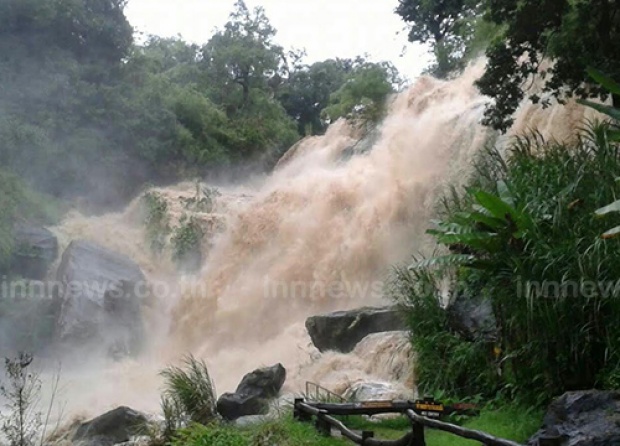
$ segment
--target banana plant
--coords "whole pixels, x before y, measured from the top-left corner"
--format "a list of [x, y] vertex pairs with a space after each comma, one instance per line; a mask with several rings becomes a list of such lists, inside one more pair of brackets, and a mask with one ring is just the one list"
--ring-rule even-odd
[[427, 233], [433, 235], [439, 243], [447, 246], [453, 254], [436, 257], [419, 262], [411, 267], [416, 268], [463, 265], [475, 268], [486, 268], [492, 265], [492, 256], [506, 249], [523, 249], [523, 238], [533, 226], [533, 222], [526, 210], [517, 208], [514, 198], [505, 182], [497, 182], [497, 195], [478, 189], [467, 189], [467, 194], [471, 197], [473, 205], [470, 211], [454, 213], [448, 221], [435, 221], [436, 229], [427, 230]]
[[[620, 142], [620, 129], [617, 124], [620, 123], [620, 109], [615, 107], [590, 101], [586, 100], [579, 100], [578, 102], [612, 118], [614, 122], [608, 131], [608, 137], [611, 142]], [[620, 85], [615, 81], [601, 72], [593, 68], [588, 68], [587, 71], [590, 77], [600, 85], [609, 91], [612, 95], [620, 97]]]
[[[580, 103], [596, 110], [608, 116], [614, 120], [613, 126], [608, 131], [608, 137], [610, 142], [620, 142], [620, 130], [618, 126], [620, 122], [620, 109], [615, 107], [584, 100], [581, 100]], [[587, 71], [591, 78], [603, 87], [607, 89], [612, 95], [620, 96], [620, 84], [605, 75], [601, 72], [590, 67]], [[595, 211], [596, 216], [601, 217], [620, 212], [620, 200], [617, 200], [612, 203]], [[615, 238], [620, 235], [620, 225], [609, 230], [602, 234], [602, 238], [607, 239]], [[616, 182], [620, 182], [620, 178], [616, 178]]]
[[[595, 213], [598, 217], [603, 217], [611, 214], [620, 212], [620, 200], [617, 200], [612, 203], [608, 205], [597, 210]], [[617, 226], [603, 233], [601, 238], [608, 239], [614, 238], [620, 235], [620, 226]], [[620, 182], [620, 178], [616, 178], [616, 182]]]

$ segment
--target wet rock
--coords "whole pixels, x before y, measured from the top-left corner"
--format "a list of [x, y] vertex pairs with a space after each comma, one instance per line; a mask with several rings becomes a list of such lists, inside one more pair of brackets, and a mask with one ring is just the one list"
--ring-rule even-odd
[[407, 329], [405, 321], [401, 318], [401, 314], [397, 307], [365, 307], [349, 311], [342, 311], [310, 317], [306, 321], [306, 328], [315, 346], [322, 352], [331, 350], [346, 353], [351, 352], [360, 341], [370, 334], [393, 331], [401, 331]]
[[61, 310], [58, 326], [58, 336], [63, 343], [95, 346], [114, 356], [124, 356], [138, 351], [143, 335], [143, 324], [141, 310], [141, 301], [147, 292], [146, 279], [139, 266], [127, 257], [86, 241], [73, 241], [64, 253], [56, 276], [63, 287]]
[[55, 235], [45, 228], [27, 225], [24, 225], [14, 228], [14, 242], [15, 246], [11, 266], [11, 272], [26, 279], [39, 280], [44, 280], [47, 276], [51, 265], [56, 259], [58, 255], [58, 241]]
[[447, 306], [448, 318], [451, 327], [465, 339], [471, 341], [482, 339], [489, 342], [494, 342], [497, 338], [497, 325], [491, 302], [487, 299], [471, 297], [464, 294], [460, 294]]
[[273, 366], [256, 370], [248, 374], [246, 374], [237, 388], [235, 393], [250, 395], [257, 395], [262, 398], [274, 398], [278, 395], [286, 379], [286, 369], [279, 363]]
[[381, 382], [358, 382], [349, 387], [344, 394], [344, 399], [352, 401], [365, 401], [388, 400], [407, 400], [413, 398], [413, 392], [407, 389], [403, 386], [395, 383]]
[[144, 434], [144, 428], [147, 422], [146, 416], [134, 410], [127, 407], [119, 407], [98, 417], [79, 425], [71, 439], [72, 443], [82, 446], [111, 446], [132, 441], [132, 437], [142, 434]]
[[528, 446], [537, 446], [542, 438], [558, 438], [561, 446], [615, 446], [620, 445], [620, 391], [604, 391], [590, 390], [566, 393], [551, 403], [543, 420], [543, 426], [528, 442]]
[[269, 409], [269, 399], [277, 397], [286, 379], [286, 370], [280, 363], [273, 366], [256, 370], [244, 376], [244, 377], [234, 393], [225, 393], [218, 399], [217, 406], [218, 413], [224, 418], [228, 420], [235, 420], [241, 417], [252, 415], [263, 415], [268, 413]]

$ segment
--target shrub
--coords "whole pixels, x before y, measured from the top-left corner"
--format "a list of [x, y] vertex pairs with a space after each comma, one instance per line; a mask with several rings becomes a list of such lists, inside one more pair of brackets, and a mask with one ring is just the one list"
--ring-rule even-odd
[[16, 359], [5, 358], [6, 383], [0, 383], [0, 397], [6, 401], [4, 408], [8, 410], [8, 414], [0, 413], [0, 431], [8, 442], [9, 446], [33, 446], [36, 442], [36, 436], [40, 427], [42, 426], [41, 413], [34, 410], [40, 396], [41, 382], [38, 375], [28, 370], [34, 358], [27, 354], [20, 354]]
[[[418, 280], [425, 275], [431, 282], [432, 296], [419, 295], [414, 288], [407, 289], [406, 277], [396, 277], [411, 304], [410, 316], [419, 325], [421, 316], [415, 316], [419, 303], [441, 294], [439, 284], [446, 280], [455, 282], [450, 291], [451, 297], [462, 289], [491, 301], [499, 329], [499, 345], [485, 352], [477, 350], [479, 361], [489, 370], [481, 375], [489, 378], [495, 371], [491, 367], [500, 367], [499, 387], [541, 404], [562, 391], [604, 385], [606, 375], [617, 369], [620, 362], [620, 310], [617, 272], [620, 268], [619, 239], [604, 240], [600, 236], [614, 223], [596, 218], [594, 211], [616, 199], [615, 180], [620, 174], [620, 147], [607, 137], [608, 127], [604, 124], [589, 124], [576, 143], [570, 145], [544, 141], [536, 135], [517, 140], [505, 158], [491, 150], [478, 162], [475, 176], [466, 191], [444, 201], [447, 206], [432, 233], [450, 253], [415, 263], [412, 267]], [[430, 349], [435, 337], [450, 346], [441, 317], [436, 315], [433, 326], [423, 324], [417, 330], [422, 339], [413, 341], [418, 347], [428, 341]], [[453, 345], [444, 358], [446, 365], [435, 373], [447, 374], [461, 362], [476, 358], [469, 345], [466, 355], [457, 356]], [[488, 392], [487, 378], [480, 380], [476, 370], [468, 377], [475, 393]], [[426, 304], [425, 311], [441, 314], [441, 306]], [[446, 385], [448, 374], [435, 384]], [[493, 360], [494, 352], [501, 352], [496, 364]]]
[[146, 233], [147, 241], [152, 251], [158, 254], [162, 252], [166, 245], [166, 241], [170, 231], [170, 218], [168, 214], [168, 205], [165, 199], [158, 193], [151, 191], [146, 193], [142, 197], [142, 202], [145, 211], [144, 224], [146, 228]]

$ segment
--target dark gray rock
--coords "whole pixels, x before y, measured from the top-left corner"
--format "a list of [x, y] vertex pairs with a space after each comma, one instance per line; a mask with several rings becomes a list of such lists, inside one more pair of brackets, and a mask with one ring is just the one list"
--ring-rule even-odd
[[340, 311], [323, 315], [314, 316], [307, 319], [305, 325], [314, 345], [322, 352], [330, 350], [346, 353], [351, 352], [360, 341], [370, 334], [383, 332], [407, 330], [407, 326], [397, 307], [365, 307], [349, 311]]
[[237, 388], [235, 393], [247, 395], [256, 395], [262, 398], [275, 398], [279, 393], [286, 379], [286, 369], [279, 363], [274, 366], [258, 369], [250, 373], [246, 374]]
[[116, 356], [135, 353], [139, 348], [143, 335], [143, 324], [141, 310], [141, 302], [147, 291], [146, 279], [138, 265], [128, 258], [92, 243], [84, 241], [73, 241], [64, 253], [56, 276], [62, 284], [62, 306], [58, 326], [58, 336], [63, 343], [71, 343], [81, 345], [95, 345]]
[[221, 395], [217, 403], [217, 411], [226, 420], [232, 421], [245, 416], [256, 415], [263, 415], [268, 413], [269, 409], [268, 401], [267, 400], [256, 395], [247, 395], [235, 393], [226, 393]]
[[58, 241], [55, 235], [47, 229], [28, 225], [17, 226], [14, 230], [14, 252], [11, 264], [11, 273], [16, 274], [26, 279], [39, 280], [44, 280], [46, 277], [52, 264], [58, 256]]
[[72, 443], [85, 446], [111, 446], [130, 441], [133, 436], [144, 434], [144, 429], [147, 423], [147, 418], [142, 414], [134, 410], [127, 407], [119, 407], [98, 417], [79, 425], [71, 439]]
[[448, 318], [451, 328], [461, 335], [466, 340], [473, 341], [481, 339], [491, 342], [497, 340], [497, 326], [496, 321], [491, 303], [488, 299], [476, 298], [470, 297], [464, 294], [459, 294], [450, 304], [447, 308]]
[[224, 418], [228, 420], [235, 420], [241, 417], [252, 415], [262, 415], [267, 413], [269, 409], [268, 400], [277, 397], [286, 379], [286, 371], [282, 364], [275, 364], [277, 365], [256, 370], [244, 376], [244, 377], [234, 393], [228, 393], [224, 394], [218, 399], [217, 406], [218, 413]]
[[591, 390], [566, 393], [551, 403], [543, 420], [543, 427], [529, 440], [528, 445], [537, 446], [540, 439], [559, 437], [561, 446], [620, 446], [620, 392], [614, 392]]

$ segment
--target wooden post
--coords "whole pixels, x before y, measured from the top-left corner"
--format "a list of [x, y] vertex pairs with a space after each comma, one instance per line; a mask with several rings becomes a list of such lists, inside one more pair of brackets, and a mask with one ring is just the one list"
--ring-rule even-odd
[[331, 426], [323, 417], [319, 415], [316, 420], [315, 424], [316, 428], [319, 432], [321, 434], [327, 437], [331, 437]]
[[563, 438], [560, 436], [541, 436], [538, 441], [538, 446], [560, 446]]
[[372, 438], [374, 438], [374, 432], [372, 431], [363, 431], [362, 434], [362, 440], [361, 445], [363, 446], [366, 444], [366, 440]]
[[413, 433], [411, 441], [411, 446], [426, 446], [425, 439], [425, 434], [424, 425], [413, 422], [412, 425], [412, 433]]
[[311, 421], [312, 417], [312, 416], [299, 408], [299, 404], [304, 403], [304, 399], [302, 398], [296, 398], [294, 401], [294, 419], [299, 421], [302, 422], [307, 422]]

